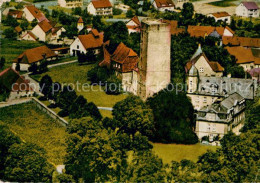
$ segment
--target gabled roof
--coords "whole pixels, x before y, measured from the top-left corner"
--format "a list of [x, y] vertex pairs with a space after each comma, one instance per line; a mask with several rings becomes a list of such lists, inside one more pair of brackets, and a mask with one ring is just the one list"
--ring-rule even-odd
[[237, 61], [235, 62], [238, 64], [242, 64], [254, 62], [254, 64], [255, 64], [259, 65], [260, 63], [260, 58], [255, 57], [253, 54], [251, 49], [250, 48], [246, 48], [239, 46], [235, 46], [237, 47], [225, 47], [230, 54], [236, 57]]
[[248, 10], [252, 10], [259, 9], [258, 5], [254, 2], [242, 2], [242, 3]]
[[29, 31], [25, 34], [24, 35], [22, 38], [23, 38], [27, 35], [29, 35], [35, 40], [37, 40], [37, 37], [30, 31]]
[[44, 20], [47, 20], [48, 22], [48, 20], [42, 12], [37, 8], [33, 5], [30, 5], [25, 7], [25, 9], [26, 7], [33, 16], [35, 18], [40, 22]]
[[158, 8], [167, 7], [174, 7], [174, 4], [172, 0], [154, 0], [156, 4], [156, 5]]
[[25, 64], [29, 64], [43, 60], [45, 55], [45, 58], [49, 58], [57, 56], [55, 53], [46, 46], [40, 46], [35, 48], [29, 49], [25, 51], [14, 60], [14, 62], [24, 63]]
[[228, 26], [224, 27], [220, 27], [206, 26], [193, 26], [189, 25], [187, 30], [189, 34], [193, 37], [202, 37], [207, 36], [214, 32], [215, 31], [221, 36], [223, 36], [225, 29], [229, 30], [233, 35], [234, 33], [234, 31], [230, 28]]
[[131, 20], [137, 24], [137, 25], [141, 26], [141, 22], [140, 22], [138, 17], [137, 16], [133, 16], [135, 17], [132, 17], [132, 19], [128, 21], [130, 22]]
[[18, 27], [15, 27], [15, 31], [18, 33], [22, 32], [23, 31], [21, 27], [20, 26], [16, 26]]
[[171, 28], [170, 32], [171, 30], [171, 35], [177, 35], [181, 33], [184, 33], [185, 31], [185, 29], [183, 28], [178, 28], [178, 21], [172, 20], [162, 20], [162, 22], [167, 23], [171, 24], [170, 25], [170, 30]]
[[239, 46], [252, 47], [260, 47], [260, 38], [256, 38], [240, 37], [235, 37], [237, 36], [232, 37], [228, 37], [224, 36], [222, 39], [224, 45], [228, 45], [229, 44], [235, 46], [237, 46], [241, 45]]
[[109, 0], [93, 0], [91, 1], [94, 7], [97, 8], [108, 8], [112, 7], [112, 5]]
[[92, 32], [86, 35], [79, 35], [78, 37], [80, 41], [86, 50], [88, 49], [92, 49], [101, 47], [103, 44], [103, 33], [98, 33], [98, 36], [94, 36], [95, 32], [93, 34]]
[[16, 16], [16, 19], [21, 19], [23, 14], [23, 11], [16, 10], [10, 9], [8, 13], [8, 15], [12, 16]]
[[10, 91], [33, 91], [33, 90], [29, 85], [27, 80], [26, 80], [21, 76], [20, 76], [18, 72], [14, 70], [11, 67], [4, 70], [5, 71], [0, 72], [0, 84], [1, 84], [5, 87]]
[[230, 15], [226, 12], [215, 12], [217, 13], [212, 13], [213, 16], [217, 18], [225, 17], [230, 16], [232, 15]]
[[111, 56], [111, 60], [120, 64], [122, 64], [122, 72], [129, 72], [136, 68], [138, 60], [139, 59], [137, 53], [132, 50], [132, 49], [127, 47], [124, 43], [120, 43], [114, 52]]
[[45, 33], [49, 31], [53, 28], [51, 24], [50, 24], [48, 20], [44, 20], [38, 23], [38, 24], [40, 27]]

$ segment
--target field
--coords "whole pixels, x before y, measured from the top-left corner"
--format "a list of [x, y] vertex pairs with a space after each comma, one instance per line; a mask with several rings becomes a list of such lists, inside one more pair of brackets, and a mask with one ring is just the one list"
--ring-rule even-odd
[[49, 161], [57, 165], [62, 164], [65, 153], [65, 138], [66, 136], [65, 127], [63, 127], [36, 107], [33, 103], [26, 104], [22, 104], [3, 108], [0, 109], [0, 120], [9, 126], [9, 128], [23, 140], [27, 142], [30, 142], [38, 145], [46, 150]]
[[219, 0], [221, 1], [217, 1], [209, 3], [208, 4], [220, 7], [225, 7], [234, 6], [237, 4], [232, 3], [237, 0]]
[[12, 65], [12, 61], [22, 53], [26, 50], [29, 49], [40, 46], [44, 45], [42, 44], [37, 42], [31, 41], [21, 41], [5, 39], [0, 39], [0, 53], [1, 57], [5, 57], [6, 61], [5, 68], [9, 67]]
[[[38, 80], [38, 81], [46, 74], [50, 76], [54, 82], [58, 82], [64, 85], [69, 84], [72, 88], [74, 85], [75, 91], [76, 91], [78, 95], [82, 95], [86, 98], [88, 102], [92, 102], [101, 107], [113, 107], [115, 103], [124, 99], [127, 97], [127, 94], [115, 95], [107, 95], [100, 86], [92, 86], [89, 81], [87, 81], [87, 71], [94, 67], [94, 65], [83, 65], [79, 66], [77, 62], [72, 64], [62, 65], [49, 69], [49, 71], [40, 75], [36, 75], [32, 76], [33, 78]], [[84, 88], [83, 84], [85, 84]]]
[[172, 161], [180, 161], [183, 159], [187, 159], [195, 162], [197, 161], [199, 156], [206, 152], [208, 150], [214, 150], [214, 151], [218, 148], [215, 146], [207, 146], [199, 144], [191, 145], [171, 144], [165, 144], [157, 143], [153, 143], [154, 148], [153, 149], [156, 154], [162, 159], [164, 163], [169, 163]]

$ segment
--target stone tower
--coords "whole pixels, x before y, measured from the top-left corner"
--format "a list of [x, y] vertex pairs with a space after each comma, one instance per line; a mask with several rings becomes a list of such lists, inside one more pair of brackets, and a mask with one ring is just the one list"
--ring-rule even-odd
[[153, 19], [145, 19], [142, 21], [141, 44], [141, 58], [138, 64], [138, 80], [137, 95], [141, 97], [144, 100], [163, 89], [170, 83], [170, 61], [171, 39], [170, 27], [168, 23], [163, 23], [159, 20]]
[[186, 82], [188, 86], [188, 90], [187, 93], [193, 93], [197, 91], [198, 81], [198, 71], [197, 69], [193, 64], [190, 70], [189, 69], [187, 80]]
[[79, 17], [77, 24], [77, 28], [79, 32], [84, 28], [84, 22], [82, 18], [83, 17]]

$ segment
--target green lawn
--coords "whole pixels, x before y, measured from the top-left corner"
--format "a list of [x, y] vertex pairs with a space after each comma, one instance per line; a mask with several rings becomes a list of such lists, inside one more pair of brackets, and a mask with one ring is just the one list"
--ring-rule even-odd
[[[113, 107], [115, 103], [124, 99], [127, 97], [127, 94], [115, 95], [107, 95], [103, 90], [101, 86], [91, 86], [89, 81], [87, 81], [87, 73], [90, 69], [94, 67], [94, 65], [78, 65], [78, 63], [74, 63], [72, 64], [62, 65], [49, 69], [49, 71], [40, 75], [36, 75], [32, 76], [33, 78], [38, 80], [39, 81], [43, 76], [47, 74], [51, 77], [54, 82], [58, 82], [64, 85], [65, 85], [69, 84], [70, 86], [74, 85], [75, 87], [75, 91], [76, 91], [78, 95], [83, 95], [88, 101], [89, 102], [94, 102], [97, 106], [108, 107]], [[78, 83], [78, 90], [77, 87], [77, 81]], [[86, 85], [83, 87], [84, 83]]]
[[9, 126], [10, 129], [20, 137], [24, 141], [33, 143], [38, 145], [46, 150], [49, 161], [56, 165], [63, 164], [63, 159], [65, 155], [65, 149], [66, 147], [65, 142], [66, 132], [64, 127], [57, 123], [51, 118], [33, 104], [29, 103], [27, 104], [22, 104], [8, 107], [0, 109], [0, 121], [2, 121]]
[[232, 2], [236, 1], [238, 0], [219, 0], [221, 1], [217, 1], [209, 3], [208, 4], [220, 7], [225, 7], [236, 6], [236, 4]]
[[199, 159], [197, 158], [208, 150], [215, 150], [218, 148], [215, 146], [208, 146], [199, 144], [191, 145], [173, 144], [169, 144], [153, 143], [153, 149], [156, 154], [162, 159], [164, 163], [169, 163], [172, 161], [180, 161], [184, 159], [185, 159], [191, 160], [195, 162]]
[[29, 49], [40, 46], [44, 45], [38, 42], [30, 41], [21, 41], [6, 39], [0, 39], [0, 45], [1, 43], [0, 49], [0, 53], [1, 57], [5, 57], [6, 61], [5, 67], [4, 68], [10, 67], [12, 64], [13, 60], [26, 50]]

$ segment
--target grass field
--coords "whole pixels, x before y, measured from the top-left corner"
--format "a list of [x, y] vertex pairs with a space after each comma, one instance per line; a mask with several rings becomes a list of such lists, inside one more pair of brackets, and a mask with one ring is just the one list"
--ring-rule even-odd
[[24, 51], [28, 49], [44, 45], [38, 42], [30, 41], [21, 41], [6, 39], [0, 39], [0, 53], [1, 57], [5, 57], [6, 61], [5, 67], [4, 68], [10, 67], [14, 59], [20, 55]]
[[221, 1], [217, 1], [209, 3], [208, 4], [220, 7], [225, 7], [236, 6], [236, 4], [232, 2], [236, 1], [238, 0], [219, 0]]
[[206, 152], [208, 150], [214, 150], [214, 151], [218, 148], [215, 146], [207, 146], [199, 144], [191, 145], [173, 144], [169, 144], [153, 143], [154, 148], [153, 149], [156, 154], [163, 160], [163, 163], [169, 163], [172, 161], [178, 161], [178, 162], [184, 159], [187, 159], [195, 162], [197, 161], [199, 156]]
[[62, 164], [65, 153], [65, 138], [66, 136], [65, 127], [63, 127], [36, 107], [33, 103], [26, 104], [22, 104], [3, 108], [0, 109], [0, 121], [2, 121], [9, 126], [9, 128], [21, 138], [27, 142], [30, 142], [38, 145], [46, 150], [49, 161], [54, 163], [56, 165]]
[[[51, 77], [54, 82], [58, 82], [65, 85], [68, 84], [71, 86], [73, 85], [75, 86], [75, 90], [79, 96], [80, 95], [81, 95], [85, 97], [88, 101], [88, 102], [92, 102], [96, 104], [97, 106], [108, 107], [113, 107], [115, 103], [124, 99], [127, 97], [127, 94], [115, 95], [107, 95], [100, 86], [91, 86], [89, 81], [87, 81], [87, 71], [94, 67], [94, 65], [83, 65], [79, 66], [77, 62], [72, 64], [62, 65], [49, 69], [49, 71], [40, 75], [36, 75], [32, 76], [34, 78], [38, 80], [40, 80], [43, 76], [47, 74]], [[82, 87], [84, 83], [86, 87]], [[77, 81], [78, 83], [78, 90], [77, 87]]]

